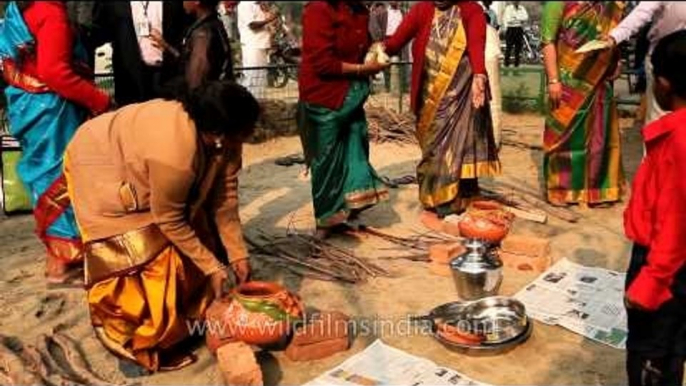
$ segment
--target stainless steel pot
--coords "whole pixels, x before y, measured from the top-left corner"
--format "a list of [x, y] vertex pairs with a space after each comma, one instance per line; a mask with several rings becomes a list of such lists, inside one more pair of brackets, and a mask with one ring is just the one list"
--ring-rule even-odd
[[463, 300], [476, 300], [496, 295], [502, 282], [502, 264], [496, 254], [490, 253], [488, 246], [484, 242], [477, 240], [472, 239], [465, 241], [464, 245], [467, 251], [463, 254], [459, 256], [451, 262], [451, 268], [458, 295]]

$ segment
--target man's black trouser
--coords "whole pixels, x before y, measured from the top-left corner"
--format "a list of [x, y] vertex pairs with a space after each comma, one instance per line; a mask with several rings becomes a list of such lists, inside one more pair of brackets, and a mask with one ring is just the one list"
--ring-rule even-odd
[[511, 62], [511, 58], [514, 50], [514, 63], [515, 67], [519, 67], [522, 50], [523, 47], [524, 31], [522, 27], [509, 27], [506, 31], [506, 47], [505, 62], [505, 66], [509, 67]]
[[[684, 363], [686, 359], [686, 302], [677, 289], [675, 297], [664, 304], [657, 311], [648, 312], [631, 309], [627, 309], [629, 335], [627, 345], [627, 359], [626, 363], [629, 382], [629, 386], [682, 386], [684, 376]], [[630, 266], [627, 275], [627, 289], [647, 262], [648, 248], [636, 245], [633, 250]], [[684, 273], [682, 268], [675, 281], [675, 285], [679, 286]]]

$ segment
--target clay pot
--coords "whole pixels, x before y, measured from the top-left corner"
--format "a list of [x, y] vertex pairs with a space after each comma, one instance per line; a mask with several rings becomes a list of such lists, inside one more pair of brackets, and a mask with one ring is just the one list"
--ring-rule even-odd
[[290, 293], [283, 287], [275, 283], [254, 281], [242, 284], [235, 288], [230, 295], [231, 300], [224, 314], [223, 319], [228, 330], [232, 337], [251, 345], [266, 346], [273, 345], [283, 341], [290, 334], [292, 323], [302, 318], [304, 308], [299, 298], [295, 295]]
[[461, 236], [470, 239], [479, 239], [494, 244], [498, 244], [506, 237], [509, 232], [509, 223], [505, 220], [499, 219], [495, 217], [485, 216], [480, 216], [467, 213], [459, 224], [459, 228]]

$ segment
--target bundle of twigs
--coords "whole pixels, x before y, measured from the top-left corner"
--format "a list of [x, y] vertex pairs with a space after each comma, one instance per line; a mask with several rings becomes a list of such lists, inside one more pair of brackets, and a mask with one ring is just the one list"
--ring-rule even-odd
[[429, 252], [429, 248], [434, 245], [457, 241], [460, 239], [451, 236], [434, 233], [426, 233], [416, 234], [412, 236], [404, 237], [388, 234], [372, 228], [364, 226], [360, 226], [356, 232], [381, 239], [396, 246], [395, 250], [399, 248], [405, 251], [413, 252], [413, 254], [381, 258], [385, 260], [406, 260], [418, 262], [430, 262]]
[[246, 235], [246, 240], [264, 260], [282, 267], [299, 276], [326, 281], [338, 281], [351, 284], [364, 283], [368, 278], [383, 277], [393, 277], [390, 273], [384, 269], [357, 256], [352, 252], [334, 245], [328, 241], [320, 240], [308, 235], [296, 234], [285, 237], [274, 237], [262, 234], [255, 238]]
[[367, 106], [366, 109], [370, 138], [373, 142], [380, 143], [385, 143], [416, 144], [417, 140], [415, 134], [415, 120], [413, 115], [409, 113], [400, 114], [384, 107], [376, 106]]
[[583, 216], [569, 209], [561, 207], [556, 207], [548, 203], [541, 197], [521, 187], [506, 183], [502, 181], [492, 182], [493, 183], [485, 182], [481, 187], [481, 192], [488, 194], [491, 198], [506, 204], [521, 208], [534, 208], [542, 210], [550, 215], [571, 223], [577, 223]]
[[92, 372], [74, 340], [62, 333], [57, 332], [51, 335], [40, 335], [34, 345], [26, 345], [16, 338], [0, 335], [0, 384], [7, 385], [39, 385], [52, 386], [75, 385], [113, 385]]

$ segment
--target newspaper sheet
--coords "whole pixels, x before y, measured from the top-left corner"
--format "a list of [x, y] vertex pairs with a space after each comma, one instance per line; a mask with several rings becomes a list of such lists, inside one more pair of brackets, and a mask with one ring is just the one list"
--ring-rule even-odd
[[305, 385], [306, 386], [322, 386], [326, 385], [343, 386], [411, 386], [490, 386], [486, 384], [477, 382], [453, 370], [441, 367], [426, 359], [417, 357], [400, 350], [384, 344], [381, 340], [377, 340], [363, 351], [349, 359], [337, 367]]
[[625, 274], [604, 269], [583, 266], [563, 259], [514, 296], [526, 305], [528, 316], [547, 324], [558, 325], [591, 339], [619, 349], [625, 348], [627, 334], [626, 315], [623, 303]]

